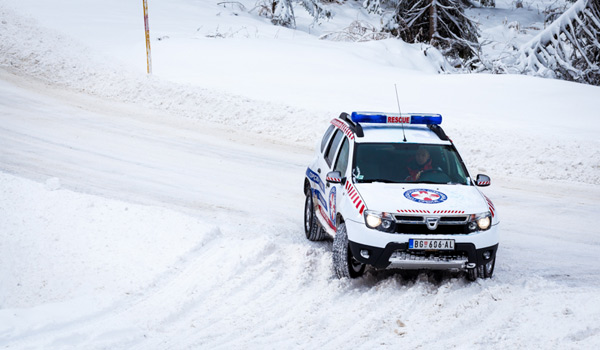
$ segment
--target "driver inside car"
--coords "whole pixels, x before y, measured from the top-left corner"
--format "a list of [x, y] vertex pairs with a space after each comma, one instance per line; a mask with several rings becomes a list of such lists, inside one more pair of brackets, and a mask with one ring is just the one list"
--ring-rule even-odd
[[408, 164], [407, 169], [410, 175], [405, 179], [408, 181], [417, 181], [420, 177], [423, 172], [433, 169], [431, 157], [429, 151], [423, 147], [419, 147], [413, 160]]

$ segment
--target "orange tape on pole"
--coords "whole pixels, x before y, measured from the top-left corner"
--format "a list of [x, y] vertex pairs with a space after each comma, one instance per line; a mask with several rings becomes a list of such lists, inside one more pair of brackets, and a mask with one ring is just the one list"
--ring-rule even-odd
[[152, 73], [151, 49], [150, 44], [149, 24], [148, 21], [148, 13], [147, 0], [143, 0], [144, 15], [145, 33], [146, 43], [147, 65], [147, 73], [150, 74]]

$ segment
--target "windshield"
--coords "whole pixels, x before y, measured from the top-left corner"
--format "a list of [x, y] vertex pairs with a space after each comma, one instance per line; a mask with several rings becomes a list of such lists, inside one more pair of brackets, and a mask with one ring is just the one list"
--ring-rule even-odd
[[353, 162], [353, 176], [355, 181], [360, 183], [371, 182], [406, 183], [462, 184], [469, 185], [468, 174], [454, 147], [450, 145], [412, 144], [402, 143], [356, 143], [355, 148], [355, 154]]

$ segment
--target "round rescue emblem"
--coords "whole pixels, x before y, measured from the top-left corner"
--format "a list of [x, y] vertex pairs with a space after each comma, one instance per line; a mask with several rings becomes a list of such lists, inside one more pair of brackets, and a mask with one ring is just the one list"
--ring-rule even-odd
[[447, 196], [441, 192], [433, 190], [427, 189], [412, 189], [405, 192], [404, 195], [407, 199], [420, 203], [433, 204], [444, 202], [447, 198]]

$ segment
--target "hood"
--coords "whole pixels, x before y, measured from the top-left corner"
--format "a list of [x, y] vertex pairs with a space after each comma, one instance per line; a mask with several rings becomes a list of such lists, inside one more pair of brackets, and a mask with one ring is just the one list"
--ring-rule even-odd
[[354, 184], [366, 204], [366, 209], [392, 213], [417, 213], [440, 214], [472, 214], [485, 212], [490, 210], [487, 201], [475, 186], [457, 185], [410, 184], [368, 183]]

